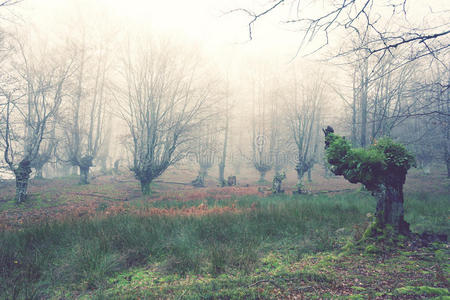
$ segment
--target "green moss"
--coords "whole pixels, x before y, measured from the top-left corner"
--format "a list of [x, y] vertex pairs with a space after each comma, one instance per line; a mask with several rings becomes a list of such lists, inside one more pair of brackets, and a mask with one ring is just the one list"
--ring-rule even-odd
[[348, 242], [343, 246], [341, 250], [344, 252], [347, 252], [353, 249], [355, 245], [354, 244], [354, 243], [350, 241]]
[[376, 246], [376, 245], [371, 244], [369, 245], [365, 248], [365, 253], [368, 254], [377, 254], [382, 252], [383, 251]]
[[348, 296], [347, 300], [348, 299], [357, 300], [361, 299], [365, 299], [365, 297], [361, 295], [355, 294], [353, 295]]
[[446, 288], [441, 288], [426, 286], [418, 286], [420, 287], [412, 286], [406, 286], [404, 287], [395, 289], [394, 294], [397, 295], [423, 295], [430, 296], [434, 295], [441, 296], [446, 296], [450, 295], [448, 289]]
[[361, 242], [366, 241], [378, 236], [383, 235], [384, 231], [379, 225], [377, 221], [375, 221], [371, 223], [365, 231], [361, 239]]
[[337, 175], [342, 175], [348, 180], [353, 183], [362, 183], [371, 191], [375, 190], [377, 186], [384, 182], [388, 174], [397, 173], [403, 177], [406, 173], [408, 169], [415, 165], [414, 157], [409, 153], [403, 145], [394, 142], [388, 138], [382, 138], [376, 144], [372, 145], [367, 149], [360, 148], [352, 149], [348, 141], [341, 137], [330, 132], [326, 137], [326, 143], [328, 146], [326, 152], [327, 160], [332, 166], [332, 171]]

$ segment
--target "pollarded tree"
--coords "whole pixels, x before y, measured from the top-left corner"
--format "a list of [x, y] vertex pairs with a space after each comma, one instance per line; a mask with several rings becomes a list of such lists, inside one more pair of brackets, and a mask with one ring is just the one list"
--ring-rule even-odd
[[388, 225], [392, 226], [395, 232], [403, 234], [410, 234], [409, 225], [404, 219], [404, 206], [403, 187], [408, 169], [415, 166], [415, 159], [406, 149], [403, 145], [394, 142], [388, 138], [383, 138], [378, 141], [367, 149], [358, 148], [353, 150], [346, 139], [335, 134], [333, 129], [329, 125], [325, 131], [325, 142], [326, 156], [328, 161], [332, 166], [331, 171], [337, 175], [343, 175], [343, 177], [352, 183], [362, 183], [374, 195], [377, 200], [376, 215], [376, 228], [384, 228]]
[[128, 146], [132, 157], [131, 169], [140, 182], [142, 193], [146, 195], [151, 193], [150, 185], [153, 180], [158, 177], [169, 167], [185, 156], [189, 149], [189, 142], [192, 138], [192, 134], [198, 127], [199, 123], [206, 119], [206, 104], [210, 97], [208, 80], [200, 77], [198, 63], [192, 54], [190, 59], [180, 54], [180, 50], [166, 43], [155, 43], [150, 42], [146, 45], [130, 46], [123, 64], [123, 71], [126, 88], [123, 94], [123, 101], [118, 103], [121, 107], [120, 112], [130, 131], [131, 140]]
[[324, 80], [318, 79], [311, 86], [301, 88], [297, 78], [294, 77], [294, 82], [290, 88], [289, 103], [287, 117], [289, 124], [289, 131], [295, 143], [295, 150], [297, 159], [295, 168], [298, 180], [296, 193], [303, 193], [303, 178], [305, 173], [310, 172], [317, 158], [317, 153], [320, 131], [320, 127], [321, 110], [323, 105], [324, 93]]
[[108, 80], [108, 68], [109, 56], [107, 45], [100, 42], [93, 46], [88, 45], [83, 34], [80, 43], [75, 45], [77, 69], [76, 79], [74, 81], [74, 91], [69, 104], [65, 109], [65, 116], [63, 124], [65, 137], [66, 159], [72, 166], [79, 167], [80, 173], [80, 184], [89, 184], [88, 178], [90, 170], [101, 149], [105, 136], [104, 126], [107, 101], [107, 91], [106, 87]]
[[54, 120], [64, 96], [66, 82], [70, 75], [72, 68], [72, 60], [59, 59], [58, 55], [51, 55], [47, 52], [37, 53], [39, 49], [29, 47], [20, 41], [16, 40], [17, 53], [11, 57], [8, 64], [2, 68], [4, 76], [0, 76], [0, 127], [0, 139], [4, 145], [3, 156], [6, 163], [14, 174], [16, 182], [16, 203], [26, 201], [29, 178], [36, 161], [39, 157], [40, 149], [44, 141], [52, 135], [48, 127]]
[[193, 186], [198, 187], [205, 187], [205, 178], [207, 177], [209, 169], [213, 166], [216, 159], [217, 155], [216, 151], [217, 143], [215, 136], [218, 133], [217, 130], [213, 130], [209, 123], [202, 127], [204, 128], [199, 128], [196, 133], [195, 141], [194, 142], [193, 151], [195, 155], [195, 159], [199, 166], [199, 170], [198, 175], [195, 180], [192, 181]]
[[43, 179], [43, 168], [50, 160], [54, 155], [57, 147], [58, 141], [55, 135], [55, 122], [53, 122], [52, 127], [49, 135], [46, 139], [42, 141], [39, 152], [31, 164], [31, 167], [35, 169], [35, 179]]

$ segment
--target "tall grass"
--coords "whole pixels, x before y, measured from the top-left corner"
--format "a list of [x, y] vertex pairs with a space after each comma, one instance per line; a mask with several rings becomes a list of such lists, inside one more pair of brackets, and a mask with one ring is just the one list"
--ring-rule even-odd
[[168, 273], [209, 273], [215, 275], [225, 272], [251, 272], [262, 256], [280, 245], [289, 249], [297, 258], [308, 252], [331, 250], [338, 245], [337, 229], [348, 228], [364, 223], [367, 212], [374, 212], [375, 201], [365, 193], [351, 193], [332, 197], [324, 196], [278, 196], [263, 198], [248, 196], [229, 200], [245, 210], [241, 213], [229, 213], [200, 216], [160, 216], [142, 217], [134, 215], [121, 215], [98, 219], [84, 219], [31, 225], [20, 231], [0, 233], [0, 299], [45, 298], [62, 286], [71, 286], [75, 289], [88, 289], [103, 288], [107, 278], [116, 272], [140, 265], [153, 265]]
[[444, 233], [450, 236], [450, 225], [449, 221], [450, 209], [450, 198], [449, 194], [433, 194], [422, 192], [418, 193], [410, 193], [406, 195], [405, 206], [406, 215], [405, 219], [411, 224], [411, 229], [415, 232], [421, 233], [425, 231]]

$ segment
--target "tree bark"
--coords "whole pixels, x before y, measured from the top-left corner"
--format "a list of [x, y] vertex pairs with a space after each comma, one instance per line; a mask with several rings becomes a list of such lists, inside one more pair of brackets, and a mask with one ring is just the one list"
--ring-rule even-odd
[[151, 180], [145, 179], [141, 179], [140, 182], [141, 187], [141, 191], [144, 196], [148, 196], [151, 195]]
[[304, 191], [303, 178], [306, 171], [304, 169], [296, 168], [297, 176], [297, 182], [296, 189], [297, 187], [296, 193], [300, 194], [304, 193]]
[[384, 228], [388, 225], [393, 227], [394, 231], [403, 234], [410, 234], [409, 224], [404, 219], [404, 205], [403, 188], [404, 180], [403, 182], [397, 178], [393, 178], [391, 176], [385, 183], [380, 185], [373, 193], [377, 201], [376, 214], [377, 224], [380, 228]]
[[447, 172], [447, 178], [450, 178], [450, 155], [448, 155], [447, 158], [446, 162]]
[[15, 176], [16, 180], [16, 203], [19, 204], [25, 201], [27, 197], [27, 193], [28, 183], [31, 172], [30, 162], [27, 160], [22, 160], [19, 164], [19, 165], [14, 171]]
[[196, 187], [205, 187], [205, 179], [208, 173], [208, 169], [206, 168], [200, 168], [198, 175], [196, 179], [192, 181], [192, 185]]
[[368, 90], [368, 73], [367, 75], [368, 69], [368, 61], [369, 60], [365, 59], [362, 72], [361, 75], [361, 104], [360, 102], [361, 108], [361, 147], [364, 148], [366, 147], [367, 135], [367, 112]]
[[265, 178], [266, 172], [267, 171], [259, 170], [260, 175], [260, 179], [259, 177], [258, 183], [264, 183], [266, 182]]
[[225, 186], [226, 182], [225, 183], [224, 173], [226, 162], [227, 147], [228, 141], [229, 121], [229, 115], [228, 100], [228, 96], [226, 99], [226, 120], [224, 137], [224, 141], [221, 161], [219, 165], [219, 182], [222, 187]]
[[89, 167], [86, 167], [80, 166], [80, 184], [89, 184], [88, 178], [89, 176]]
[[219, 183], [222, 187], [226, 185], [226, 183], [224, 177], [225, 164], [224, 163], [220, 163], [219, 166]]
[[285, 173], [284, 172], [282, 173], [276, 174], [273, 179], [272, 186], [272, 192], [275, 194], [280, 193], [284, 193], [284, 191], [282, 188], [282, 182], [286, 177]]
[[[444, 155], [446, 164], [447, 172], [447, 178], [450, 178], [450, 153], [449, 146], [450, 142], [449, 141], [449, 137], [447, 137], [447, 140], [445, 144]], [[447, 126], [449, 126], [448, 124]]]

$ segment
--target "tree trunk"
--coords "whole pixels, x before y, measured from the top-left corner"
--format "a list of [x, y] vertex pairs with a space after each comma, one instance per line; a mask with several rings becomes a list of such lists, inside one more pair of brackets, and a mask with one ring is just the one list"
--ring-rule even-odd
[[273, 180], [272, 187], [272, 192], [275, 194], [280, 193], [284, 193], [284, 191], [282, 188], [282, 182], [286, 177], [285, 173], [284, 172], [280, 174], [276, 174]]
[[19, 204], [25, 201], [27, 197], [27, 192], [28, 182], [31, 172], [30, 162], [27, 160], [22, 160], [19, 164], [19, 166], [14, 171], [15, 176], [16, 180], [16, 203]]
[[323, 165], [324, 169], [324, 176], [325, 178], [329, 178], [331, 177], [331, 173], [327, 164], [326, 163], [325, 161]]
[[102, 173], [106, 173], [107, 171], [107, 158], [103, 158], [100, 162], [101, 166], [101, 171]]
[[447, 178], [450, 178], [450, 153], [449, 146], [450, 142], [447, 141], [446, 144], [445, 151], [444, 155], [445, 155], [446, 164], [447, 172]]
[[119, 174], [119, 169], [120, 159], [119, 159], [115, 161], [114, 164], [114, 172], [115, 174]]
[[361, 108], [361, 147], [364, 148], [366, 147], [367, 133], [367, 117], [368, 85], [368, 63], [367, 58], [364, 62], [363, 68], [361, 76], [361, 90], [362, 88], [361, 97], [361, 104], [360, 102]]
[[225, 164], [224, 163], [220, 163], [219, 166], [219, 183], [222, 187], [226, 185], [226, 183], [224, 177]]
[[89, 176], [89, 167], [81, 167], [80, 165], [80, 184], [89, 184], [88, 178]]
[[308, 182], [312, 182], [311, 168], [309, 168], [307, 172], [308, 180]]
[[447, 156], [446, 164], [447, 168], [447, 178], [450, 178], [450, 156]]
[[221, 161], [219, 165], [219, 182], [222, 187], [226, 185], [225, 179], [224, 177], [224, 173], [226, 162], [227, 147], [228, 141], [229, 121], [228, 99], [228, 97], [227, 96], [226, 101], [226, 120], [224, 137], [224, 141]]
[[277, 193], [282, 193], [282, 181], [277, 179], [274, 179], [272, 187], [272, 191], [274, 194]]
[[408, 223], [404, 219], [404, 208], [403, 204], [404, 200], [403, 195], [403, 183], [398, 180], [386, 180], [385, 184], [380, 185], [377, 190], [373, 193], [377, 200], [376, 214], [377, 224], [381, 228], [385, 228], [387, 225], [392, 226], [395, 232], [403, 234], [409, 234], [410, 232]]
[[265, 179], [266, 171], [259, 170], [260, 176], [260, 180], [259, 178], [258, 183], [265, 183], [266, 181]]
[[356, 130], [357, 122], [357, 106], [358, 98], [361, 93], [361, 89], [358, 90], [356, 81], [357, 79], [357, 73], [355, 68], [353, 76], [353, 95], [352, 108], [352, 120], [351, 135], [351, 139], [352, 147], [356, 147], [357, 143], [357, 128]]
[[303, 177], [305, 173], [306, 172], [298, 168], [296, 168], [297, 174], [297, 186], [296, 184], [297, 191], [296, 189], [295, 193], [300, 194], [304, 193]]
[[208, 171], [208, 169], [204, 168], [200, 168], [198, 175], [196, 179], [192, 181], [192, 185], [195, 187], [205, 187], [205, 179], [207, 175]]
[[148, 196], [151, 195], [151, 180], [145, 179], [141, 179], [140, 182], [141, 187], [141, 191], [144, 196]]

